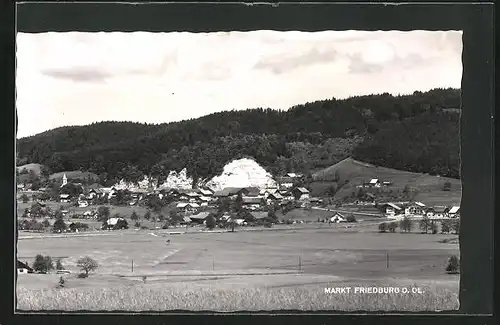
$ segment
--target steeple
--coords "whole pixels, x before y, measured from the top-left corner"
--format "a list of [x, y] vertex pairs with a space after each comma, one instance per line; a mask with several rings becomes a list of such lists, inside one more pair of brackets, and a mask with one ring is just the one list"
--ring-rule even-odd
[[65, 186], [67, 183], [67, 179], [66, 174], [64, 174], [62, 180], [62, 186]]

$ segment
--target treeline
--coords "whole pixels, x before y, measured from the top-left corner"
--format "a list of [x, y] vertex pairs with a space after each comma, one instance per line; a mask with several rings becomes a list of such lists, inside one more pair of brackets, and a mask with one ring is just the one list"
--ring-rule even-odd
[[251, 156], [275, 174], [291, 171], [306, 173], [313, 169], [329, 166], [352, 154], [358, 159], [390, 167], [413, 171], [435, 172], [452, 177], [458, 177], [458, 114], [443, 113], [442, 108], [460, 108], [460, 91], [456, 89], [436, 89], [425, 93], [417, 92], [411, 95], [393, 96], [386, 94], [353, 97], [343, 100], [332, 99], [297, 105], [286, 111], [259, 109], [219, 112], [201, 118], [166, 124], [154, 125], [124, 122], [103, 122], [85, 126], [63, 127], [18, 141], [18, 164], [39, 163], [46, 165], [54, 172], [69, 170], [87, 170], [98, 174], [108, 181], [123, 178], [134, 181], [145, 175], [164, 177], [171, 170], [180, 170], [186, 166], [189, 175], [195, 178], [207, 178], [219, 173], [228, 161], [244, 156]]

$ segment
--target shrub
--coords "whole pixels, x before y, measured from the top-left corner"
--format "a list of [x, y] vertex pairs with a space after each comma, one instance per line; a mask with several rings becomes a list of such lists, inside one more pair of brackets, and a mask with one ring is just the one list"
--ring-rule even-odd
[[396, 230], [397, 226], [398, 226], [396, 222], [391, 222], [388, 224], [388, 228], [389, 232], [394, 233]]
[[460, 219], [454, 219], [452, 222], [452, 228], [455, 234], [458, 234], [460, 229]]
[[423, 233], [427, 233], [429, 229], [430, 223], [429, 217], [425, 216], [420, 220], [420, 229], [421, 229]]
[[58, 287], [61, 288], [63, 288], [64, 287], [66, 282], [62, 276], [60, 276], [58, 283]]
[[76, 276], [79, 278], [87, 278], [88, 276], [88, 274], [84, 273], [80, 273]]
[[412, 223], [410, 219], [405, 216], [400, 222], [400, 229], [404, 231], [405, 232], [410, 232], [412, 228]]
[[62, 264], [61, 259], [58, 259], [56, 263], [56, 269], [59, 270], [63, 270], [64, 268], [64, 266]]
[[443, 191], [450, 191], [451, 189], [451, 182], [448, 181], [444, 183], [443, 187]]
[[430, 226], [430, 231], [431, 229], [432, 234], [437, 234], [438, 230], [437, 224], [434, 222], [432, 222]]
[[382, 222], [384, 223], [380, 223], [378, 228], [380, 233], [384, 233], [386, 232], [388, 227], [387, 224], [388, 223]]
[[348, 215], [346, 218], [346, 222], [353, 223], [357, 222], [357, 221], [354, 215], [350, 214], [352, 215]]
[[450, 232], [452, 227], [451, 220], [445, 219], [441, 221], [441, 233], [448, 233]]
[[115, 225], [113, 227], [114, 230], [124, 229], [128, 229], [128, 222], [124, 219], [119, 219]]
[[136, 221], [134, 225], [136, 228], [140, 228], [141, 227], [141, 223], [137, 222]]
[[450, 274], [455, 274], [459, 273], [460, 265], [459, 259], [456, 255], [452, 255], [448, 260], [448, 262], [445, 271]]

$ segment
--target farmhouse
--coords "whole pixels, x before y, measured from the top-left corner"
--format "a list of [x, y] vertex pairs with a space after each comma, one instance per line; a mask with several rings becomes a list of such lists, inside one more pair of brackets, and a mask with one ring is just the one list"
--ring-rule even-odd
[[454, 218], [460, 217], [460, 206], [454, 206], [449, 210], [448, 215], [449, 217]]
[[210, 213], [205, 211], [206, 212], [200, 212], [200, 213], [189, 216], [190, 219], [192, 223], [203, 224], [203, 223], [206, 219]]
[[448, 208], [444, 206], [436, 206], [428, 208], [426, 213], [427, 217], [432, 218], [444, 218], [448, 217], [449, 208]]
[[306, 188], [302, 187], [297, 187], [292, 190], [292, 193], [293, 197], [297, 200], [305, 200], [309, 199], [309, 192]]
[[70, 199], [70, 195], [68, 194], [60, 194], [60, 202], [63, 203], [68, 203]]
[[381, 206], [384, 213], [389, 216], [394, 216], [401, 213], [402, 212], [402, 208], [397, 205], [393, 203], [386, 203]]
[[82, 208], [87, 207], [88, 207], [89, 204], [88, 201], [84, 200], [80, 200], [79, 202], [78, 200], [78, 206]]
[[260, 220], [264, 220], [266, 217], [267, 219], [268, 213], [266, 212], [251, 212], [251, 214], [256, 221]]
[[201, 188], [198, 190], [203, 196], [208, 197], [209, 197], [213, 196], [214, 192], [212, 190], [203, 188]]
[[22, 261], [17, 260], [17, 273], [19, 274], [23, 274], [32, 273], [35, 271], [25, 263], [21, 262]]
[[281, 189], [289, 189], [293, 187], [294, 185], [294, 178], [287, 176], [282, 176], [284, 177], [280, 177], [278, 181], [280, 190]]
[[126, 223], [126, 221], [124, 218], [118, 217], [119, 218], [114, 217], [112, 218], [110, 218], [106, 221], [104, 223], [102, 227], [104, 229], [109, 228], [107, 229], [117, 226], [118, 222], [121, 222]]
[[251, 210], [254, 210], [258, 209], [262, 207], [263, 199], [259, 197], [242, 197], [242, 205], [247, 208]]
[[186, 216], [185, 216], [181, 219], [180, 224], [182, 225], [186, 225], [191, 223], [192, 221], [190, 217]]
[[199, 204], [195, 203], [191, 203], [181, 202], [182, 203], [178, 203], [176, 207], [180, 210], [185, 213], [192, 213], [196, 212], [199, 207], [200, 207]]
[[425, 212], [426, 207], [425, 204], [424, 204], [420, 202], [412, 202], [414, 203], [410, 203], [406, 208], [405, 206], [405, 215], [417, 215], [421, 216], [425, 214], [426, 210]]
[[342, 214], [337, 212], [333, 216], [329, 218], [329, 223], [335, 223], [346, 222], [347, 218]]

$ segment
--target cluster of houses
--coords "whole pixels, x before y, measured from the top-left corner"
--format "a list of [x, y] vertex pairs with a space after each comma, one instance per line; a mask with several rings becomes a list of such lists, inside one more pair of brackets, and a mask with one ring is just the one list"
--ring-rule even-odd
[[389, 181], [382, 181], [376, 178], [375, 178], [368, 181], [366, 181], [362, 183], [363, 184], [356, 186], [359, 188], [379, 188], [389, 186], [393, 184]]
[[425, 217], [438, 219], [445, 218], [460, 218], [460, 206], [427, 206], [423, 203], [419, 202], [405, 202], [391, 203], [387, 203], [379, 204], [379, 207], [387, 217], [400, 217], [404, 216], [411, 217]]

